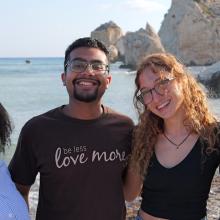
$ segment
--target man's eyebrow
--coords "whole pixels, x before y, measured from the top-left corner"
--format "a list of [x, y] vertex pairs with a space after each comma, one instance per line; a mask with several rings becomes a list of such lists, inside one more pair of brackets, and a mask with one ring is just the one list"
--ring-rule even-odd
[[91, 62], [89, 63], [93, 62], [100, 63], [105, 63], [103, 61], [99, 60], [96, 59], [92, 60], [89, 61], [80, 57], [77, 57], [73, 59], [69, 62], [76, 61], [80, 61]]
[[88, 61], [80, 57], [77, 57], [69, 61], [71, 62], [76, 60], [77, 62], [77, 60], [80, 61], [86, 61], [86, 62]]

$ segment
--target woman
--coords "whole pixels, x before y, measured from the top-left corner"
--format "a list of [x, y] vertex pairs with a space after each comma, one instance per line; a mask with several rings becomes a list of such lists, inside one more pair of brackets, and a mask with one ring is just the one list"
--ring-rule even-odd
[[[29, 218], [27, 206], [24, 200], [16, 189], [15, 185], [12, 181], [8, 170], [7, 167], [4, 162], [0, 160], [0, 220], [14, 220], [12, 219], [21, 220], [27, 220], [31, 219]], [[11, 133], [12, 130], [11, 125], [8, 114], [4, 107], [3, 107], [0, 102], [0, 153], [4, 153], [5, 149], [4, 146], [7, 145], [10, 141], [9, 137]]]
[[165, 53], [151, 54], [143, 60], [138, 69], [135, 81], [136, 87], [134, 98], [134, 102], [139, 114], [139, 122], [134, 132], [133, 150], [125, 183], [125, 198], [129, 201], [133, 200], [142, 191], [142, 201], [139, 216], [135, 219], [150, 220], [166, 219], [177, 220], [195, 220], [206, 219], [206, 205], [211, 183], [215, 172], [220, 163], [220, 145], [219, 141], [220, 137], [219, 125], [215, 117], [208, 109], [206, 97], [199, 85], [193, 77], [187, 73], [185, 68], [173, 55]]

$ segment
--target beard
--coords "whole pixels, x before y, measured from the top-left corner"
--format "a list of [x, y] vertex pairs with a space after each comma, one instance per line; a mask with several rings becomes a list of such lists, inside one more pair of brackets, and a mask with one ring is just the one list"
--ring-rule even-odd
[[73, 94], [74, 98], [80, 101], [85, 102], [90, 102], [95, 101], [98, 97], [98, 88], [97, 88], [93, 91], [89, 93], [83, 93], [78, 90], [79, 89], [74, 88]]

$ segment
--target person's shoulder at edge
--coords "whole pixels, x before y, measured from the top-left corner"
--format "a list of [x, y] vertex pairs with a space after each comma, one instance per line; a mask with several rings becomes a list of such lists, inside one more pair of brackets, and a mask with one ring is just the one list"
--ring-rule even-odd
[[[1, 179], [0, 177], [1, 182], [0, 193], [0, 220], [1, 218], [2, 220], [1, 215], [2, 214], [9, 212], [8, 215], [9, 218], [6, 219], [13, 218], [11, 217], [16, 216], [16, 219], [21, 220], [29, 220], [28, 208], [27, 205], [24, 200], [20, 194], [17, 190], [14, 183], [11, 178], [11, 176], [7, 167], [7, 166], [4, 161], [0, 160], [0, 173]], [[2, 210], [3, 213], [1, 213]]]

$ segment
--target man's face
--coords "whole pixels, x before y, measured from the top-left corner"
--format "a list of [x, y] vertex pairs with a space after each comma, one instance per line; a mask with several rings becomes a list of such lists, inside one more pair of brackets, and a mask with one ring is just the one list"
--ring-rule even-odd
[[[92, 65], [96, 68], [95, 64], [99, 63], [105, 67], [108, 63], [107, 58], [104, 52], [96, 48], [81, 47], [73, 50], [70, 54], [69, 63], [67, 67], [66, 73], [62, 73], [62, 80], [67, 89], [71, 101], [90, 102], [99, 101], [107, 88], [111, 80], [111, 76], [105, 71], [94, 71]], [[81, 68], [81, 63], [90, 63], [91, 65], [87, 66], [84, 71], [80, 72], [76, 70]], [[74, 64], [74, 68], [72, 68], [71, 63], [73, 62], [78, 64]]]

